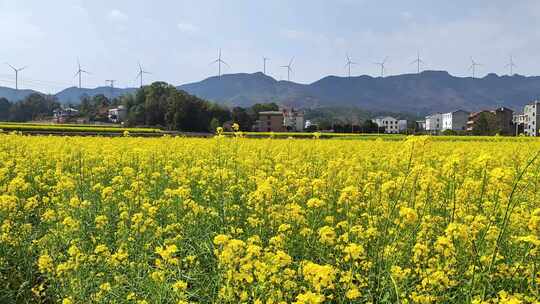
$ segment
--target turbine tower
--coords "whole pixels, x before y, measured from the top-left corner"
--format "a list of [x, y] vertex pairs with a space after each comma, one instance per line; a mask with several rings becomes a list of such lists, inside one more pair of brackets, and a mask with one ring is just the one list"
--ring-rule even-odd
[[292, 69], [292, 65], [294, 58], [295, 57], [292, 57], [288, 65], [281, 66], [282, 68], [286, 68], [287, 70], [287, 80], [290, 81], [290, 74], [293, 70]]
[[412, 60], [411, 64], [417, 64], [417, 74], [421, 73], [420, 72], [420, 68], [421, 64], [425, 64], [425, 62], [421, 59], [420, 54], [421, 53], [417, 52], [417, 57], [413, 62]]
[[345, 66], [347, 68], [348, 66], [348, 76], [350, 79], [351, 75], [351, 67], [352, 65], [356, 65], [357, 63], [352, 61], [349, 55], [347, 54], [346, 56], [347, 62]]
[[270, 60], [269, 58], [265, 57], [263, 57], [263, 72], [266, 76], [266, 62]]
[[471, 56], [471, 65], [468, 69], [472, 71], [472, 78], [475, 78], [476, 74], [476, 67], [481, 66], [483, 65], [479, 63], [477, 63]]
[[222, 60], [221, 53], [221, 48], [219, 49], [218, 58], [214, 61], [209, 64], [213, 64], [218, 63], [218, 77], [221, 77], [221, 64], [223, 64], [227, 66], [228, 67], [230, 67], [226, 62]]
[[513, 74], [513, 70], [516, 66], [513, 60], [513, 56], [511, 54], [510, 56], [509, 63], [505, 66], [508, 67], [509, 67], [510, 71], [510, 75], [508, 76], [512, 76]]
[[139, 78], [140, 80], [140, 88], [144, 87], [143, 86], [143, 75], [146, 74], [152, 74], [149, 72], [144, 70], [140, 62], [138, 62], [139, 72], [136, 77], [136, 79]]
[[376, 62], [373, 64], [380, 66], [381, 70], [381, 77], [384, 77], [385, 66], [388, 59], [388, 57], [385, 57], [383, 61], [381, 62]]
[[22, 67], [20, 68], [16, 68], [10, 64], [9, 63], [5, 63], [15, 72], [15, 87], [17, 91], [18, 89], [18, 73], [27, 68], [27, 66]]
[[90, 74], [89, 72], [82, 69], [81, 65], [79, 60], [77, 59], [78, 68], [77, 72], [76, 72], [74, 77], [77, 77], [78, 75], [78, 87], [81, 88], [82, 88], [82, 75], [83, 73]]

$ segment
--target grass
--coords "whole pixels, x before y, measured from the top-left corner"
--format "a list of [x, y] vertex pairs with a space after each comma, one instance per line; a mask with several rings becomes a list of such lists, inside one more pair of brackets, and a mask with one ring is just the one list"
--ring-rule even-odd
[[23, 123], [6, 123], [2, 122], [0, 125], [0, 130], [7, 131], [22, 131], [51, 132], [78, 132], [101, 133], [122, 133], [126, 131], [136, 133], [158, 133], [163, 132], [159, 129], [151, 128], [126, 128], [118, 126], [109, 126], [74, 124], [57, 124]]

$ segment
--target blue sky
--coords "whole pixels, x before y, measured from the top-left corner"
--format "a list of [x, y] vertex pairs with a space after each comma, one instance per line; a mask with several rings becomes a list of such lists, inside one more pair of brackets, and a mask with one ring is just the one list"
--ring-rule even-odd
[[[217, 67], [209, 64], [217, 55], [218, 49], [222, 48], [223, 58], [230, 66], [224, 73], [253, 72], [262, 70], [262, 56], [269, 57], [268, 73], [277, 79], [286, 79], [286, 70], [280, 67], [294, 57], [292, 81], [309, 83], [328, 75], [346, 75], [345, 62], [347, 52], [357, 64], [352, 70], [353, 74], [379, 75], [379, 69], [374, 63], [388, 56], [387, 75], [415, 72], [416, 67], [410, 64], [419, 50], [427, 69], [446, 70], [457, 76], [469, 75], [470, 56], [483, 65], [478, 68], [478, 75], [494, 72], [500, 74], [508, 73], [507, 62], [511, 53], [517, 65], [516, 72], [526, 75], [537, 75], [540, 68], [540, 31], [540, 1], [532, 0], [503, 1], [499, 0], [410, 1], [370, 0], [257, 0], [206, 0], [192, 1], [176, 0], [132, 1], [116, 0], [0, 0], [0, 62], [8, 62], [16, 66], [29, 66], [21, 75], [21, 86], [51, 92], [76, 83], [74, 76], [78, 57], [85, 69], [93, 73], [84, 77], [83, 86], [90, 87], [104, 85], [106, 79], [117, 79], [117, 86], [136, 86], [137, 61], [153, 74], [147, 76], [146, 81], [162, 80], [175, 84], [198, 81], [217, 73]], [[0, 67], [0, 86], [13, 86], [13, 72], [3, 63]]]

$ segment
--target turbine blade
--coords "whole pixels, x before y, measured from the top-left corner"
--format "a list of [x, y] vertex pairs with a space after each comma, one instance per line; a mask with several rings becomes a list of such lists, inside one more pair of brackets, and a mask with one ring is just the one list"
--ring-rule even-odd
[[292, 57], [289, 63], [289, 66], [293, 66], [292, 65], [294, 58], [295, 57]]
[[10, 64], [6, 62], [5, 64], [12, 68], [14, 70], [16, 70], [16, 68]]
[[228, 67], [230, 68], [230, 65], [225, 62], [226, 61], [221, 60], [221, 64], [222, 63]]

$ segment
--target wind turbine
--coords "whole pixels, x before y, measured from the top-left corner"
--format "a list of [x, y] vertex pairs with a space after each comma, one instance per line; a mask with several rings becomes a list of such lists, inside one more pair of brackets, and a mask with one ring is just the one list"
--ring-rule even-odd
[[144, 70], [140, 62], [138, 62], [139, 72], [136, 77], [136, 79], [139, 78], [140, 80], [140, 88], [144, 87], [143, 86], [143, 75], [146, 74], [152, 74], [149, 72]]
[[14, 70], [15, 74], [16, 81], [15, 86], [16, 90], [18, 90], [18, 73], [27, 68], [27, 66], [22, 67], [20, 68], [16, 68], [10, 64], [6, 62], [5, 64], [12, 68]]
[[222, 60], [221, 53], [221, 47], [219, 50], [218, 58], [214, 61], [209, 64], [213, 64], [218, 63], [218, 76], [221, 77], [221, 64], [223, 64], [227, 66], [228, 67], [230, 67], [226, 62]]
[[511, 55], [510, 54], [510, 59], [509, 63], [504, 67], [509, 67], [510, 71], [510, 76], [514, 75], [513, 74], [513, 68], [516, 67], [516, 66], [513, 60], [513, 56]]
[[381, 62], [376, 62], [373, 64], [380, 66], [381, 70], [381, 77], [384, 77], [385, 66], [388, 59], [388, 57], [385, 57], [383, 61]]
[[269, 58], [265, 57], [263, 57], [263, 73], [266, 74], [266, 62], [270, 60]]
[[293, 70], [292, 69], [292, 65], [294, 58], [295, 57], [292, 57], [288, 65], [281, 66], [282, 68], [286, 68], [287, 70], [287, 80], [290, 81], [290, 74]]
[[90, 74], [89, 72], [82, 69], [79, 59], [77, 59], [78, 69], [74, 76], [75, 77], [79, 76], [78, 77], [78, 80], [79, 88], [82, 88], [82, 75], [83, 73]]
[[482, 64], [478, 63], [471, 57], [471, 67], [470, 65], [469, 70], [472, 70], [472, 78], [475, 78], [476, 72], [476, 67], [478, 66], [482, 66]]
[[420, 71], [420, 65], [426, 63], [420, 58], [420, 54], [418, 51], [417, 56], [417, 57], [413, 62], [412, 60], [411, 64], [417, 64], [417, 72], [419, 75]]
[[346, 67], [348, 67], [348, 76], [350, 79], [351, 75], [351, 67], [352, 65], [356, 65], [357, 63], [352, 61], [349, 55], [347, 54], [346, 56], [347, 62], [345, 66]]

